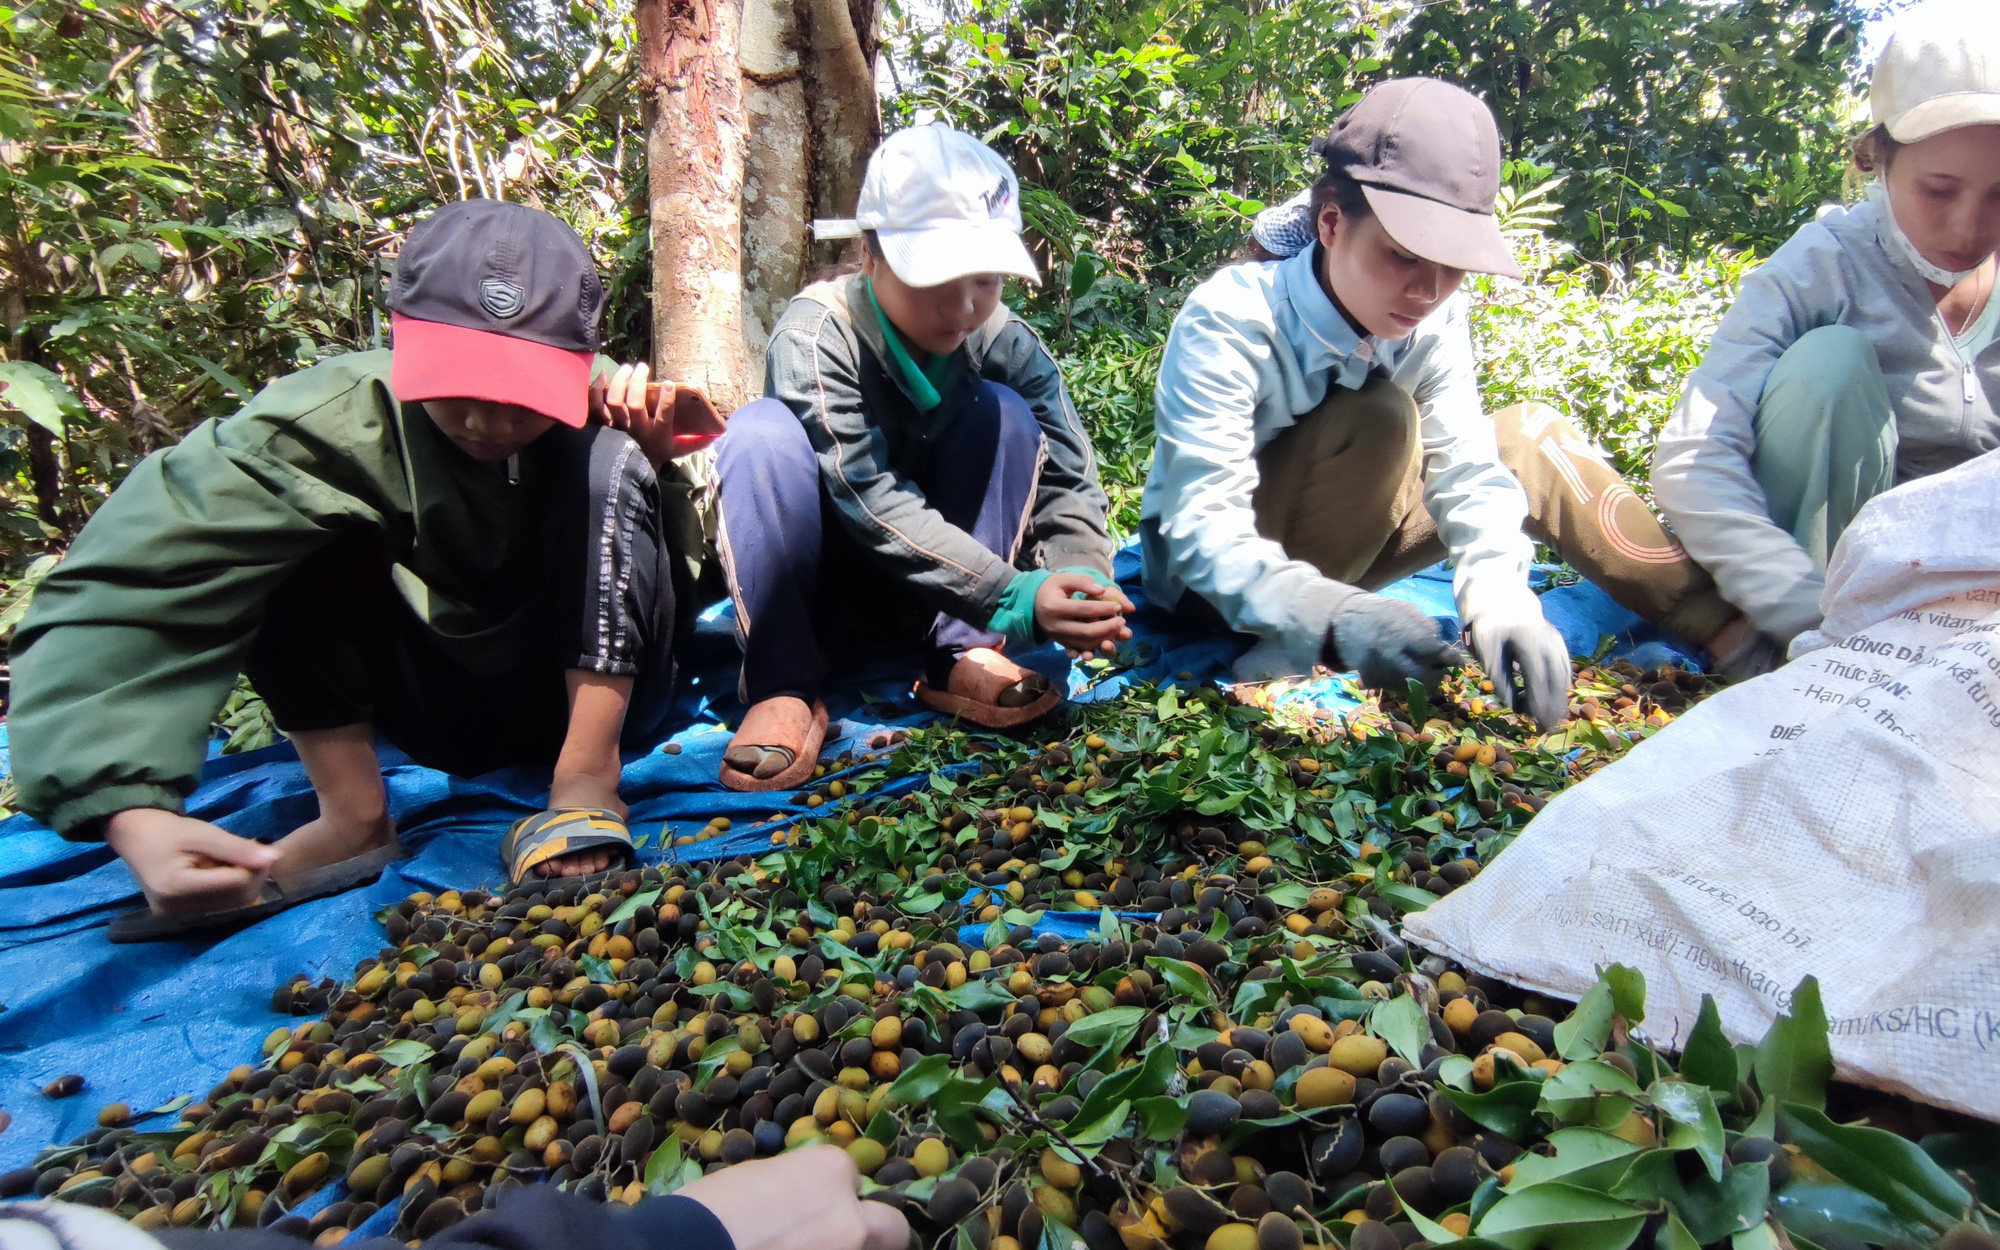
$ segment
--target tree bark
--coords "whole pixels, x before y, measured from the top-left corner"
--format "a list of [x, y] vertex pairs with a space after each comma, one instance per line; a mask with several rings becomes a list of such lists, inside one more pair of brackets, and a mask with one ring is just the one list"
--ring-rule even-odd
[[881, 121], [874, 69], [879, 45], [879, 0], [801, 0], [806, 7], [809, 54], [806, 61], [814, 159], [814, 212], [822, 217], [846, 217], [853, 213], [869, 156], [882, 138]]
[[742, 206], [744, 305], [743, 328], [753, 383], [762, 378], [764, 353], [772, 330], [789, 301], [805, 280], [811, 255], [812, 145], [802, 53], [805, 37], [802, 0], [744, 0], [741, 58], [748, 133]]
[[747, 401], [751, 388], [743, 340], [741, 204], [744, 172], [745, 123], [737, 48], [740, 17], [737, 0], [639, 0], [635, 12], [640, 44], [640, 86], [646, 102], [647, 146], [653, 264], [654, 365], [658, 376], [701, 388], [724, 413]]

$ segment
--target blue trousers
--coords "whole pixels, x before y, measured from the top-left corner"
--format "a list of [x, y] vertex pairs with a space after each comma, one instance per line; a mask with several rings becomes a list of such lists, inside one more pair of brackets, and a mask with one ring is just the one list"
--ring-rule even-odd
[[[738, 640], [744, 655], [740, 694], [749, 704], [788, 694], [810, 702], [819, 697], [831, 662], [916, 652], [933, 683], [941, 680], [954, 659], [973, 648], [997, 646], [1003, 637], [919, 594], [859, 542], [823, 487], [820, 463], [800, 417], [780, 401], [765, 397], [732, 414], [717, 450], [723, 562], [737, 610]], [[936, 424], [936, 435], [888, 452], [895, 469], [944, 519], [1011, 561], [1022, 539], [1043, 448], [1043, 433], [1024, 399], [1009, 387], [982, 381], [963, 409]]]

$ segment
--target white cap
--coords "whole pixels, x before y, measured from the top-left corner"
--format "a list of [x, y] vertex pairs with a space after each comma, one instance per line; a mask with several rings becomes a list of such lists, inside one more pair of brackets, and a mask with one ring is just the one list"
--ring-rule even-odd
[[1020, 236], [1023, 229], [1017, 177], [1004, 159], [978, 139], [939, 122], [906, 128], [887, 137], [872, 154], [863, 180], [854, 221], [815, 221], [817, 238], [837, 238], [858, 231], [874, 231], [890, 269], [905, 283], [918, 287], [936, 286], [972, 274], [998, 273], [1040, 282], [1038, 271]]
[[1975, 14], [1972, 8], [1934, 4], [1911, 10], [1900, 19], [1874, 67], [1869, 88], [1873, 121], [1886, 127], [1891, 138], [1900, 143], [1913, 143], [1944, 131], [1977, 124], [2000, 124], [2000, 4]]

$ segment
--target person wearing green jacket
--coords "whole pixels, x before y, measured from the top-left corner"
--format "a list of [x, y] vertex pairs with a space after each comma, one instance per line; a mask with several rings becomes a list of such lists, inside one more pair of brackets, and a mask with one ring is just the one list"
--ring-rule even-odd
[[[513, 878], [598, 872], [633, 854], [618, 788], [621, 747], [659, 732], [671, 684], [677, 577], [687, 577], [663, 530], [657, 470], [709, 437], [674, 429], [689, 396], [662, 386], [651, 403], [644, 367], [616, 369], [595, 353], [603, 290], [583, 242], [554, 216], [521, 205], [472, 200], [442, 208], [410, 232], [391, 286], [393, 349], [340, 355], [271, 384], [231, 418], [207, 421], [137, 467], [95, 515], [39, 590], [14, 642], [10, 748], [23, 808], [70, 839], [103, 839], [128, 863], [150, 906], [113, 922], [113, 940], [146, 940], [256, 916], [369, 879], [400, 854], [374, 743], [378, 734], [421, 764], [467, 776], [514, 764], [553, 765], [548, 808], [510, 829], [501, 850]], [[319, 803], [318, 817], [268, 847], [183, 814], [205, 760], [208, 726], [243, 671], [297, 748]]]

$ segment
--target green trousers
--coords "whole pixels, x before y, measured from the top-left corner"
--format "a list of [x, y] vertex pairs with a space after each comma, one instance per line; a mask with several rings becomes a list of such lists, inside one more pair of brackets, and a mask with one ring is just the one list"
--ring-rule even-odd
[[1783, 353], [1768, 378], [1758, 406], [1752, 472], [1764, 492], [1773, 522], [1790, 532], [1824, 572], [1832, 549], [1863, 504], [1894, 486], [1897, 437], [1895, 419], [1872, 343], [1859, 330], [1833, 324], [1808, 331]]

